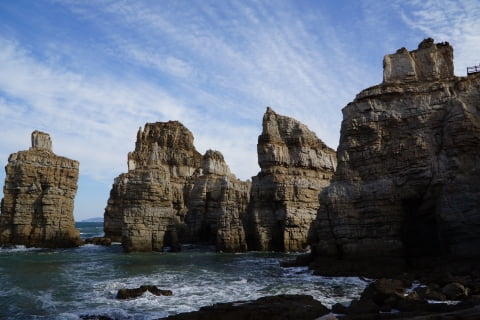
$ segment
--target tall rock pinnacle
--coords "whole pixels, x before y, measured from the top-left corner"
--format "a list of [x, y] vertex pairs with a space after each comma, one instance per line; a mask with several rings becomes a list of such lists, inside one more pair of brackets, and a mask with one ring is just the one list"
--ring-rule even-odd
[[0, 224], [0, 245], [23, 245], [31, 247], [71, 247], [83, 244], [78, 231], [74, 226], [73, 209], [77, 186], [79, 165], [77, 161], [54, 155], [50, 136], [46, 133], [35, 131], [32, 134], [32, 147], [27, 151], [21, 151], [11, 154], [8, 160], [4, 190], [4, 196], [1, 207]]

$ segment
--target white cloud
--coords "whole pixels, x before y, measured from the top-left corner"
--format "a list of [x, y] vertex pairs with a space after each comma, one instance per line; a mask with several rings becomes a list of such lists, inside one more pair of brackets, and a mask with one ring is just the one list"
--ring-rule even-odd
[[416, 29], [433, 38], [437, 41], [448, 41], [454, 48], [454, 55], [455, 73], [458, 75], [466, 75], [466, 67], [478, 64], [480, 59], [478, 55], [480, 51], [480, 11], [480, 3], [476, 0], [431, 0], [429, 1], [421, 1], [401, 2], [407, 4], [407, 6], [401, 5], [403, 19], [411, 28]]

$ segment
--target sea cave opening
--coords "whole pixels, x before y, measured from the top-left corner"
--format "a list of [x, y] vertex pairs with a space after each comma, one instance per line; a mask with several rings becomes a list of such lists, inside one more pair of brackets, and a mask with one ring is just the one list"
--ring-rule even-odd
[[422, 197], [420, 198], [411, 198], [402, 200], [402, 206], [404, 214], [404, 219], [402, 231], [402, 240], [405, 252], [406, 258], [418, 258], [428, 256], [439, 256], [442, 252], [442, 248], [439, 236], [439, 228], [436, 213], [436, 208], [434, 199], [428, 199]]

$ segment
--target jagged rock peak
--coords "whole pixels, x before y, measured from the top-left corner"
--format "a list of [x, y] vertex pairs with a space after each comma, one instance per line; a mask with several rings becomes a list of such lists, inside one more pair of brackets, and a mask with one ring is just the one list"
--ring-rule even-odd
[[5, 169], [6, 175], [4, 189], [4, 197], [1, 204], [0, 225], [0, 245], [22, 245], [36, 247], [68, 247], [77, 246], [82, 243], [78, 230], [74, 228], [73, 206], [77, 188], [79, 165], [78, 161], [55, 155], [51, 150], [51, 137], [46, 133], [35, 131], [32, 134], [32, 147], [26, 151], [20, 151], [9, 156], [8, 163]]
[[335, 151], [327, 146], [308, 127], [295, 119], [277, 114], [272, 108], [268, 107], [263, 117], [263, 130], [260, 136], [259, 135], [257, 148], [259, 165], [263, 170], [276, 165], [315, 168], [336, 168]]
[[31, 137], [31, 145], [32, 143], [31, 149], [35, 149], [44, 150], [52, 152], [52, 142], [49, 134], [36, 130], [32, 132]]
[[146, 123], [144, 129], [140, 128], [137, 133], [137, 139], [134, 151], [128, 154], [128, 166], [129, 170], [134, 170], [141, 167], [150, 166], [166, 165], [180, 170], [170, 172], [174, 175], [189, 176], [193, 173], [190, 168], [201, 168], [202, 156], [195, 148], [193, 134], [181, 123], [177, 121], [164, 122]]
[[417, 50], [409, 51], [405, 48], [401, 48], [394, 54], [389, 54], [384, 57], [383, 66], [384, 64], [383, 82], [386, 83], [398, 82], [427, 81], [450, 78], [454, 76], [453, 53], [453, 49], [448, 42], [440, 43], [435, 44], [433, 38], [427, 38], [420, 43]]
[[214, 150], [207, 150], [203, 158], [203, 173], [206, 174], [229, 175], [230, 171], [227, 165], [221, 152]]

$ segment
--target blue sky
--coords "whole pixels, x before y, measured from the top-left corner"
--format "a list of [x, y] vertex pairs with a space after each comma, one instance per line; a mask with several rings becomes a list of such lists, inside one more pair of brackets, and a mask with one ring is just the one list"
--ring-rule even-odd
[[[476, 0], [392, 0], [388, 1], [366, 0], [338, 1], [304, 0], [222, 0], [94, 1], [2, 0], [0, 4], [0, 123], [3, 132], [0, 141], [0, 159], [2, 167], [6, 165], [9, 154], [30, 148], [30, 132], [37, 129], [51, 134], [55, 153], [80, 161], [80, 180], [75, 205], [75, 220], [102, 216], [114, 177], [127, 170], [127, 153], [133, 150], [138, 128], [148, 122], [179, 120], [194, 133], [196, 149], [203, 154], [208, 148], [222, 152], [232, 172], [243, 180], [258, 173], [256, 146], [265, 107], [270, 106], [277, 112], [303, 122], [331, 147], [337, 148], [342, 118], [341, 110], [360, 90], [382, 82], [382, 57], [403, 47], [413, 50], [427, 36], [439, 42], [447, 41], [454, 46], [456, 76], [465, 76], [467, 66], [480, 64], [480, 2]], [[5, 175], [2, 169], [0, 177], [3, 186]]]

